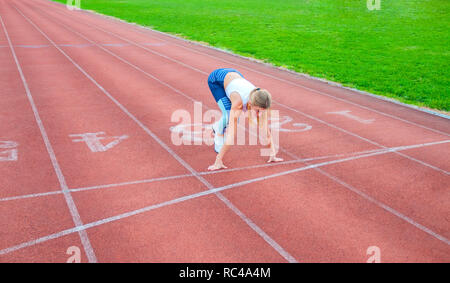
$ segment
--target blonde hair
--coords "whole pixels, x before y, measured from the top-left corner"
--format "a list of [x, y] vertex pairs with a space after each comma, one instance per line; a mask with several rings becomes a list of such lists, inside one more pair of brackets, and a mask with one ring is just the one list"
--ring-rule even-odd
[[271, 105], [272, 99], [271, 95], [268, 91], [264, 89], [257, 88], [250, 92], [250, 102], [252, 106], [255, 106], [260, 107], [264, 109], [269, 109]]
[[270, 114], [270, 109], [272, 102], [272, 97], [270, 93], [265, 89], [256, 88], [250, 92], [249, 97], [250, 107], [248, 107], [249, 113], [249, 123], [253, 124], [253, 115], [252, 106], [260, 107], [266, 110], [261, 113], [261, 120], [259, 116], [256, 116], [257, 124], [259, 127], [266, 125], [268, 122], [268, 118]]

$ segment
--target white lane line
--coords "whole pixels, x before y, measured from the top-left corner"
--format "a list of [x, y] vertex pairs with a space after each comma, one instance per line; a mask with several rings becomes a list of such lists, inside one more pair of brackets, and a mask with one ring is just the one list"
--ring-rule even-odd
[[[320, 173], [325, 176], [349, 190], [370, 202], [380, 207], [390, 213], [396, 216], [426, 233], [444, 242], [448, 245], [450, 245], [450, 241], [446, 238], [436, 233], [430, 229], [422, 225], [385, 204], [375, 199], [369, 195], [363, 192], [348, 184], [336, 177], [328, 173], [322, 168], [313, 168]], [[427, 146], [448, 143], [450, 140], [445, 140], [435, 143], [428, 143], [420, 145], [407, 146], [396, 148], [398, 149], [391, 148], [388, 150], [394, 150], [393, 153], [398, 153], [402, 150], [407, 150]], [[299, 158], [295, 154], [291, 154], [293, 158]], [[304, 163], [309, 165], [308, 161]]]
[[[141, 122], [122, 105], [115, 99], [100, 85], [88, 74], [69, 56], [62, 50], [40, 29], [18, 9], [15, 7], [18, 12], [26, 19], [51, 43], [91, 81], [125, 113], [143, 129], [148, 134], [156, 141], [174, 158], [184, 167], [189, 171], [210, 190], [215, 189], [208, 181], [201, 176], [188, 164], [180, 157]], [[261, 237], [281, 255], [289, 262], [297, 262], [292, 256], [277, 243], [265, 233], [261, 234], [262, 229], [257, 226], [233, 205], [229, 200], [219, 193], [216, 193], [220, 200], [222, 201], [257, 233]]]
[[[381, 148], [386, 149], [387, 147], [371, 140], [363, 137], [339, 127], [322, 120], [311, 115], [305, 113], [299, 110], [283, 104], [276, 102], [275, 103], [287, 109], [300, 114], [310, 119], [314, 120], [318, 122], [326, 125], [337, 130], [365, 141], [376, 146]], [[450, 172], [447, 171], [427, 163], [417, 159], [413, 158], [408, 155], [398, 152], [395, 153], [403, 157], [418, 163], [422, 165], [445, 174], [449, 176]]]
[[[134, 24], [109, 16], [104, 15], [97, 13], [92, 13], [93, 15], [100, 16], [110, 22], [122, 27], [126, 26], [128, 30], [136, 31], [140, 33], [151, 37], [163, 42], [169, 43], [180, 47], [189, 51], [221, 61], [232, 65], [241, 67], [252, 72], [260, 74], [267, 77], [313, 92], [356, 106], [369, 111], [373, 112], [410, 124], [435, 132], [443, 135], [450, 136], [450, 133], [446, 133], [411, 121], [401, 118], [400, 117], [377, 110], [370, 107], [361, 105], [343, 98], [337, 97], [332, 95], [306, 86], [300, 83], [293, 82], [264, 72], [255, 70], [239, 63], [230, 61], [207, 53], [202, 52], [175, 42], [169, 41], [160, 37], [149, 33], [156, 33], [160, 35], [169, 37], [173, 39], [182, 41], [215, 51], [218, 51], [227, 55], [231, 55], [239, 59], [250, 60], [248, 58], [225, 51], [211, 46], [207, 46], [169, 34]], [[419, 109], [411, 108], [412, 109], [427, 113]], [[55, 4], [50, 6], [56, 6]], [[297, 75], [299, 74], [293, 73]]]
[[[309, 158], [297, 159], [286, 161], [281, 162], [260, 164], [240, 167], [235, 168], [231, 168], [214, 171], [206, 171], [198, 172], [199, 175], [209, 175], [225, 173], [246, 170], [258, 168], [273, 167], [278, 167], [282, 165], [288, 165], [297, 163], [301, 163], [320, 160], [325, 159], [336, 158], [344, 156], [353, 156], [368, 153], [384, 151], [392, 149], [399, 150], [403, 150], [412, 148], [416, 148], [424, 146], [428, 146], [428, 144], [421, 144], [419, 145], [413, 145], [413, 147], [404, 146], [402, 147], [395, 147], [383, 149], [369, 150], [365, 151], [332, 155], [322, 156], [313, 158]], [[130, 185], [150, 183], [160, 181], [176, 179], [190, 177], [194, 177], [194, 174], [181, 174], [183, 175], [178, 175], [163, 177], [131, 181], [127, 182], [115, 183], [111, 184], [99, 185], [87, 187], [75, 188], [70, 189], [71, 192], [76, 192], [99, 189]], [[443, 143], [450, 142], [450, 140], [446, 141], [440, 141], [432, 144], [439, 144]]]
[[[36, 49], [52, 47], [52, 45], [27, 45], [21, 44], [23, 45], [15, 45], [15, 47], [24, 48]], [[57, 46], [64, 47], [74, 47], [78, 48], [91, 47], [94, 45], [88, 44], [77, 44], [73, 43], [75, 44], [60, 44]], [[131, 46], [130, 44], [118, 43], [101, 43], [99, 44], [105, 46], [124, 47]], [[141, 43], [142, 45], [151, 46], [162, 46], [165, 44], [155, 43]], [[8, 47], [9, 46], [4, 46], [0, 45], [0, 48]]]
[[61, 191], [50, 191], [48, 192], [31, 194], [16, 196], [2, 198], [1, 197], [0, 202], [4, 202], [9, 201], [22, 199], [31, 198], [41, 197], [51, 195], [60, 194], [63, 192]]
[[341, 163], [345, 161], [350, 161], [366, 157], [374, 156], [382, 154], [390, 153], [394, 153], [399, 150], [404, 150], [417, 148], [426, 146], [430, 146], [440, 144], [450, 143], [450, 140], [446, 140], [442, 141], [420, 144], [409, 146], [403, 146], [395, 147], [374, 152], [341, 159], [323, 162], [321, 163], [309, 165], [305, 167], [298, 168], [282, 172], [273, 174], [263, 177], [261, 177], [245, 181], [240, 182], [226, 186], [224, 187], [229, 187], [240, 186], [244, 184], [251, 183], [258, 181], [269, 179], [275, 177], [281, 176], [299, 171], [303, 171], [305, 168], [309, 169], [337, 163]]
[[[45, 129], [42, 122], [33, 98], [19, 62], [5, 25], [1, 16], [0, 15], [0, 20], [9, 45], [13, 57], [22, 81], [37, 124], [39, 128], [54, 169], [66, 202], [75, 225], [76, 226], [81, 226], [83, 225], [77, 208], [68, 189], [64, 176], [61, 170], [52, 147]], [[80, 231], [79, 235], [89, 262], [97, 262], [95, 254], [88, 237], [86, 231]]]
[[[364, 151], [323, 156], [309, 158], [295, 159], [281, 162], [261, 164], [232, 168], [214, 171], [207, 171], [197, 172], [201, 175], [208, 175], [225, 173], [259, 168], [272, 167], [277, 167], [283, 165], [288, 165], [298, 163], [304, 163], [326, 159], [358, 155], [389, 150], [394, 150], [394, 152], [398, 152], [404, 150], [419, 148], [431, 145], [435, 145], [450, 142], [450, 140], [446, 140], [425, 144], [395, 147], [383, 149], [368, 150]], [[137, 184], [145, 184], [160, 181], [170, 180], [191, 177], [195, 176], [192, 174], [180, 174], [182, 175], [177, 175], [139, 180], [117, 183], [75, 188], [69, 189], [70, 192], [76, 192], [100, 189], [125, 186]], [[51, 191], [49, 192], [32, 194], [17, 196], [2, 198], [0, 198], [0, 202], [28, 198], [38, 197], [63, 193], [60, 191]], [[297, 155], [291, 154], [293, 158], [297, 158]]]
[[[88, 38], [82, 34], [78, 32], [73, 29], [69, 29], [66, 25], [61, 26], [70, 32], [74, 33], [85, 40], [116, 58], [122, 62], [128, 65], [152, 79], [165, 86], [176, 93], [184, 97], [193, 102], [202, 102], [195, 99], [161, 80], [137, 66], [124, 59], [100, 44]], [[202, 106], [209, 110], [212, 109], [206, 105]], [[49, 20], [55, 22], [55, 20], [51, 18]], [[40, 10], [42, 13], [47, 13], [41, 10]], [[150, 52], [152, 50], [145, 49]], [[198, 68], [194, 70], [199, 71]], [[162, 54], [158, 56], [163, 56]], [[136, 43], [131, 44], [135, 45]]]
[[69, 190], [72, 192], [79, 192], [83, 191], [100, 189], [109, 188], [115, 187], [132, 185], [139, 184], [146, 184], [154, 182], [169, 180], [179, 179], [184, 178], [191, 177], [195, 176], [192, 174], [184, 174], [180, 175], [176, 175], [172, 176], [155, 178], [149, 179], [132, 181], [119, 183], [102, 185], [93, 186], [80, 188], [74, 188]]
[[49, 235], [33, 240], [16, 245], [2, 250], [0, 250], [0, 255], [4, 255], [18, 250], [36, 245], [50, 240], [57, 239], [70, 234], [78, 232], [79, 233], [84, 232], [87, 230], [83, 228], [80, 228], [83, 226], [78, 226], [78, 227], [67, 229], [63, 231]]
[[420, 224], [412, 219], [379, 201], [373, 198], [365, 193], [346, 183], [320, 169], [324, 175], [326, 175], [331, 179], [345, 187], [356, 194], [382, 208], [388, 212], [398, 217], [408, 223], [414, 226], [420, 230], [424, 232], [449, 245], [450, 245], [450, 240], [443, 236], [436, 233], [430, 229]]
[[[121, 36], [103, 29], [96, 26], [93, 26], [87, 23], [82, 23], [88, 26], [113, 36], [159, 56], [176, 63], [203, 74], [208, 75], [207, 73], [196, 68], [169, 57], [160, 53], [147, 48], [137, 43], [127, 39]], [[278, 102], [274, 101], [274, 102], [283, 107], [326, 125], [353, 136], [366, 141], [377, 146], [382, 148], [386, 148], [385, 146], [353, 133], [315, 117], [283, 104]], [[179, 94], [187, 98], [192, 101], [196, 101], [193, 98], [176, 89], [164, 82], [149, 74], [140, 68], [134, 65], [122, 58], [113, 53], [107, 49], [105, 49], [97, 44], [98, 47], [104, 50], [125, 63], [142, 72], [148, 76], [151, 77], [166, 86], [167, 86]], [[401, 156], [437, 171], [438, 171], [447, 175], [450, 175], [450, 173], [442, 169], [427, 163], [411, 157], [405, 154], [400, 154]], [[89, 41], [93, 42], [74, 30], [69, 30], [75, 33]], [[292, 156], [289, 152], [286, 151], [281, 148], [282, 151], [287, 153]], [[450, 137], [450, 134], [446, 134], [441, 132], [440, 133]], [[205, 108], [209, 109], [206, 105]], [[250, 70], [256, 72], [258, 71]]]
[[[200, 175], [205, 175], [218, 174], [237, 171], [252, 169], [256, 168], [273, 167], [277, 167], [282, 165], [286, 165], [310, 161], [333, 158], [344, 156], [348, 156], [355, 155], [377, 151], [383, 150], [381, 148], [376, 150], [371, 150], [351, 153], [347, 153], [309, 158], [300, 159], [296, 160], [292, 160], [274, 163], [270, 163], [246, 166], [226, 169], [214, 171], [207, 171], [199, 172]], [[75, 188], [69, 189], [70, 192], [76, 192], [108, 188], [138, 184], [143, 184], [155, 182], [182, 178], [193, 177], [193, 174], [183, 174], [181, 175], [177, 175], [139, 180], [130, 181], [126, 182], [116, 183]], [[0, 198], [0, 202], [21, 199], [39, 197], [55, 194], [59, 194], [63, 192], [59, 191], [51, 191], [49, 192], [39, 193], [16, 196]]]
[[[297, 159], [287, 161], [272, 163], [260, 164], [226, 169], [214, 171], [207, 171], [199, 172], [199, 175], [208, 175], [239, 171], [253, 169], [257, 168], [272, 167], [277, 167], [282, 165], [286, 165], [311, 161], [334, 158], [345, 156], [350, 156], [373, 152], [381, 151], [384, 149], [378, 149], [374, 150], [370, 150], [358, 152], [338, 154], [334, 155], [322, 156], [313, 158], [309, 158]], [[193, 177], [193, 174], [183, 174], [177, 175], [163, 177], [159, 177], [147, 179], [116, 183], [75, 188], [69, 189], [70, 192], [76, 192], [108, 188], [132, 185], [137, 184], [145, 184], [155, 182], [182, 178]], [[39, 197], [56, 194], [63, 193], [60, 191], [51, 191], [49, 192], [39, 193], [16, 196], [0, 198], [0, 202], [21, 199]]]
[[[223, 191], [253, 183], [308, 170], [323, 167], [329, 165], [341, 163], [348, 161], [374, 156], [391, 153], [397, 150], [403, 150], [427, 146], [431, 146], [436, 144], [449, 143], [449, 140], [432, 143], [398, 147], [361, 155], [305, 166], [273, 174], [266, 176], [231, 184], [213, 189], [193, 194], [152, 205], [110, 217], [86, 224], [82, 226], [66, 230], [37, 239], [7, 248], [0, 251], [0, 255], [6, 254], [17, 250], [53, 239], [61, 237], [82, 230], [88, 229], [115, 221], [123, 219], [163, 207], [172, 205]], [[445, 237], [418, 223], [392, 208], [378, 201], [354, 188], [351, 190], [369, 200], [376, 205], [386, 210], [396, 216], [412, 224], [417, 228], [426, 233], [434, 237], [450, 246], [450, 241]], [[336, 178], [339, 184], [346, 185]]]
[[405, 153], [398, 152], [395, 154], [397, 154], [411, 160], [423, 165], [424, 166], [428, 167], [435, 170], [447, 175], [450, 175], [450, 172], [440, 168], [432, 165], [428, 163], [422, 161], [418, 159], [417, 159], [405, 154]]

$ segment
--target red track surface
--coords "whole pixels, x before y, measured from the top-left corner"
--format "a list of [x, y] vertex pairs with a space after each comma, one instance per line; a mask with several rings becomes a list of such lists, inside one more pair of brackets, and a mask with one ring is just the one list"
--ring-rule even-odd
[[[18, 157], [16, 161], [0, 161], [0, 262], [64, 262], [70, 257], [65, 253], [70, 246], [80, 247], [83, 262], [350, 262], [364, 262], [370, 257], [366, 253], [370, 246], [380, 247], [382, 262], [450, 262], [450, 177], [450, 121], [444, 118], [326, 84], [162, 34], [86, 12], [71, 12], [62, 5], [42, 0], [0, 1], [1, 28], [0, 33], [0, 141], [15, 141]], [[264, 164], [265, 159], [259, 156], [258, 147], [240, 146], [230, 151], [224, 163], [236, 171], [226, 170], [212, 174], [203, 173], [216, 156], [211, 146], [175, 146], [171, 141], [171, 114], [179, 108], [193, 113], [193, 101], [202, 101], [204, 111], [217, 108], [206, 84], [207, 75], [217, 67], [235, 67], [251, 81], [272, 91], [280, 115], [293, 118], [282, 128], [296, 130], [294, 123], [308, 124], [311, 130], [280, 133], [281, 156], [287, 160], [313, 158], [308, 161], [274, 165], [256, 168], [240, 168]], [[73, 142], [71, 134], [105, 132], [106, 137], [128, 135], [120, 144], [104, 152], [92, 152], [84, 142]], [[327, 113], [346, 110], [357, 118]], [[11, 148], [0, 150], [4, 156], [11, 153]], [[365, 124], [357, 119], [374, 121]]]

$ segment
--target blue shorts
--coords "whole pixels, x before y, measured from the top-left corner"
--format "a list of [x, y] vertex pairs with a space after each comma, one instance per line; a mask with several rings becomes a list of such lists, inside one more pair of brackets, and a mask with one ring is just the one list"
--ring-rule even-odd
[[230, 68], [222, 68], [214, 70], [209, 76], [208, 79], [208, 84], [211, 91], [214, 97], [216, 102], [217, 102], [222, 113], [222, 116], [218, 123], [219, 134], [223, 134], [225, 129], [228, 124], [229, 117], [229, 113], [231, 108], [231, 100], [227, 97], [224, 86], [224, 80], [226, 75], [231, 72], [235, 72], [239, 74], [243, 77], [243, 75], [238, 71], [234, 69]]

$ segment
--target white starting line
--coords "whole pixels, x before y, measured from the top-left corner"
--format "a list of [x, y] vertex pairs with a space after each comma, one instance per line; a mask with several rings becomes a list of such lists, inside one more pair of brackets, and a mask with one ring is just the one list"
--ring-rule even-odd
[[[443, 140], [429, 143], [405, 146], [401, 146], [382, 149], [377, 149], [350, 153], [346, 153], [316, 157], [297, 159], [290, 160], [281, 162], [260, 164], [241, 167], [231, 168], [214, 171], [208, 171], [198, 172], [199, 175], [208, 175], [224, 173], [268, 167], [276, 167], [280, 166], [321, 160], [335, 158], [356, 156], [373, 153], [387, 153], [394, 152], [442, 144], [449, 143], [450, 140]], [[183, 178], [192, 177], [195, 175], [190, 173], [189, 174], [185, 174], [138, 180], [116, 183], [68, 189], [71, 192], [78, 192], [91, 190], [102, 189], [117, 187], [122, 187], [130, 185], [143, 184], [163, 181]], [[0, 202], [29, 198], [41, 197], [51, 195], [58, 194], [62, 191], [49, 191], [47, 192], [0, 198]]]

